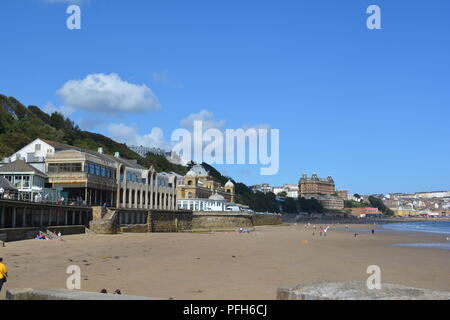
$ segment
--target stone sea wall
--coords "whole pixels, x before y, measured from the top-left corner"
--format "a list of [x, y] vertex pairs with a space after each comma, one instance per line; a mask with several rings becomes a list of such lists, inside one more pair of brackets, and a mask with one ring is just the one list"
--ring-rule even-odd
[[171, 212], [161, 211], [151, 211], [149, 225], [150, 225], [149, 232], [189, 232], [192, 230], [193, 218], [193, 213], [189, 211], [175, 211]]
[[279, 225], [283, 223], [282, 215], [276, 214], [254, 214], [252, 217], [253, 225], [255, 226], [274, 225]]
[[150, 210], [128, 209], [109, 209], [107, 214], [104, 208], [102, 213], [95, 209], [93, 209], [95, 220], [90, 222], [90, 230], [98, 234], [114, 234], [120, 232], [142, 233], [153, 232], [190, 232], [192, 229], [192, 223], [193, 215], [191, 211], [166, 211]]
[[450, 300], [450, 292], [408, 287], [400, 285], [386, 283], [382, 284], [380, 289], [368, 289], [366, 281], [352, 281], [340, 283], [322, 282], [280, 287], [277, 292], [277, 300]]
[[252, 228], [253, 226], [252, 215], [248, 214], [231, 213], [217, 212], [195, 212], [193, 218], [193, 226], [192, 224], [193, 231], [210, 231], [231, 230], [237, 228]]

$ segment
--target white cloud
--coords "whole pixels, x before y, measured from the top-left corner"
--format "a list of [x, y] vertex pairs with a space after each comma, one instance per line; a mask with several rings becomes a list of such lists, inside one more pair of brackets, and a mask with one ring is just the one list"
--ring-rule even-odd
[[122, 124], [110, 124], [107, 128], [110, 137], [114, 140], [129, 145], [133, 145], [160, 148], [168, 151], [172, 149], [172, 144], [164, 139], [164, 134], [162, 129], [158, 127], [153, 127], [150, 133], [142, 135], [138, 133], [138, 129], [136, 127], [132, 127]]
[[65, 83], [63, 87], [58, 90], [57, 94], [65, 105], [72, 108], [98, 112], [109, 112], [118, 113], [122, 112], [133, 113], [139, 113], [160, 108], [160, 104], [152, 90], [144, 84], [140, 85], [130, 83], [121, 79], [118, 74], [112, 73], [108, 75], [99, 73], [101, 74], [92, 74], [87, 76], [81, 80], [71, 80]]
[[214, 118], [214, 114], [211, 112], [207, 110], [201, 110], [200, 112], [191, 114], [187, 117], [181, 120], [180, 125], [185, 128], [189, 129], [193, 129], [195, 120], [196, 121], [202, 121], [203, 123], [203, 129], [206, 130], [211, 128], [220, 129], [224, 127], [226, 121], [224, 120], [215, 120]]

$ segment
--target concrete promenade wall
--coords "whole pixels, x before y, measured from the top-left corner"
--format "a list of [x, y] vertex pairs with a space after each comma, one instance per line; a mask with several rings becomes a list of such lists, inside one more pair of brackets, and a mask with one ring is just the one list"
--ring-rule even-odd
[[276, 214], [254, 214], [252, 217], [253, 225], [255, 226], [274, 225], [278, 225], [283, 224], [283, 222], [282, 215]]
[[150, 223], [149, 221], [150, 228], [150, 232], [189, 232], [192, 230], [193, 218], [193, 213], [190, 211], [168, 211], [170, 212], [162, 211], [151, 211], [150, 216]]
[[132, 209], [117, 209], [93, 208], [93, 215], [95, 219], [89, 224], [92, 231], [98, 234], [114, 234], [120, 232], [142, 233], [151, 232], [156, 233], [160, 232], [171, 233], [176, 232], [209, 231], [232, 230], [236, 228], [251, 228], [255, 226], [282, 224], [282, 220], [280, 215], [265, 215], [261, 214], [255, 215], [245, 213], [233, 212], [196, 212], [179, 210], [179, 211], [146, 210]]
[[192, 211], [171, 211], [136, 209], [117, 209], [93, 208], [94, 220], [90, 222], [90, 230], [98, 234], [114, 234], [120, 232], [145, 233], [148, 232], [190, 232], [192, 229]]
[[126, 300], [163, 300], [163, 299], [135, 296], [107, 294], [88, 292], [73, 290], [62, 289], [44, 290], [22, 289], [14, 289], [6, 291], [6, 300], [119, 300], [117, 301]]
[[376, 289], [372, 290], [368, 289], [366, 281], [352, 281], [340, 283], [322, 282], [280, 287], [277, 292], [277, 300], [450, 300], [450, 292], [424, 289], [407, 287], [400, 285], [385, 283], [381, 284], [381, 289]]
[[20, 240], [34, 239], [39, 231], [44, 231], [49, 230], [56, 233], [61, 232], [62, 236], [66, 235], [81, 234], [85, 233], [85, 226], [53, 226], [55, 227], [29, 228], [2, 229], [0, 229], [0, 240], [5, 242], [22, 241]]

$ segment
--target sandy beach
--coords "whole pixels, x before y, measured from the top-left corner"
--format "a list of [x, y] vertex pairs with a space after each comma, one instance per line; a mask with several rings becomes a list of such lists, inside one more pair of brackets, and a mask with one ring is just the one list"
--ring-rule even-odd
[[[367, 280], [366, 268], [370, 265], [381, 266], [382, 282], [392, 283], [422, 288], [450, 291], [450, 251], [425, 248], [392, 246], [396, 243], [445, 242], [445, 236], [430, 234], [383, 232], [377, 229], [376, 234], [362, 233], [355, 239], [353, 231], [345, 229], [343, 225], [333, 226], [326, 237], [312, 236], [312, 230], [305, 230], [303, 225], [257, 227], [251, 234], [240, 234], [236, 232], [205, 234], [178, 233], [174, 234], [125, 234], [106, 236], [88, 234], [64, 237], [65, 242], [36, 240], [8, 243], [0, 251], [9, 269], [10, 278], [0, 295], [0, 299], [4, 298], [6, 290], [12, 288], [29, 288], [40, 289], [65, 288], [67, 266], [79, 265], [82, 272], [82, 290], [98, 292], [104, 287], [110, 292], [119, 288], [126, 294], [163, 298], [186, 299], [275, 299], [278, 286], [321, 281], [336, 281]], [[369, 226], [351, 226], [351, 228], [365, 228]]]

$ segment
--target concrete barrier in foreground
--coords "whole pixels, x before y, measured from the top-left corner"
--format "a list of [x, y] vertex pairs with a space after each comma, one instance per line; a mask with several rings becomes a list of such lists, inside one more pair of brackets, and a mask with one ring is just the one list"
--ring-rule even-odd
[[365, 281], [353, 281], [344, 283], [333, 283], [323, 282], [280, 287], [277, 292], [277, 300], [450, 300], [450, 292], [439, 291], [415, 288], [392, 284], [382, 284], [380, 290], [369, 290]]
[[6, 300], [165, 300], [163, 299], [136, 296], [122, 295], [97, 293], [63, 289], [42, 290], [26, 289], [11, 289], [6, 292]]

